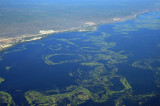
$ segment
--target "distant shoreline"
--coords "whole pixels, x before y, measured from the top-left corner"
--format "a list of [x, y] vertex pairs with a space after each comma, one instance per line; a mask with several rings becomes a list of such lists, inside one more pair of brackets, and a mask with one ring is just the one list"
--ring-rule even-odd
[[130, 16], [123, 18], [116, 17], [111, 19], [113, 20], [105, 21], [100, 23], [88, 22], [85, 23], [84, 27], [70, 28], [71, 29], [57, 31], [51, 30], [43, 30], [39, 31], [39, 34], [31, 35], [23, 35], [22, 37], [8, 38], [1, 38], [0, 41], [0, 53], [7, 49], [12, 47], [18, 44], [22, 43], [36, 40], [40, 40], [43, 39], [43, 38], [48, 36], [51, 35], [58, 33], [69, 32], [83, 32], [92, 31], [96, 31], [98, 26], [108, 24], [119, 22], [122, 22], [133, 19], [140, 15], [142, 15], [149, 12], [160, 11], [160, 10], [147, 10], [136, 14], [132, 16]]

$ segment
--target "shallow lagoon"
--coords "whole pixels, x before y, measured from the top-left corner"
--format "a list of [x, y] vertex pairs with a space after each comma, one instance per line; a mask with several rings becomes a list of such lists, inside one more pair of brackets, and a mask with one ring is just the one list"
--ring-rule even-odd
[[49, 36], [41, 40], [20, 44], [5, 51], [0, 54], [0, 77], [5, 79], [0, 85], [0, 94], [1, 104], [34, 105], [83, 105], [132, 105], [144, 105], [148, 104], [152, 105], [156, 105], [160, 104], [159, 100], [160, 88], [160, 36], [160, 12], [151, 12], [143, 14], [132, 20], [99, 26], [97, 31], [93, 32], [72, 32], [60, 33]]

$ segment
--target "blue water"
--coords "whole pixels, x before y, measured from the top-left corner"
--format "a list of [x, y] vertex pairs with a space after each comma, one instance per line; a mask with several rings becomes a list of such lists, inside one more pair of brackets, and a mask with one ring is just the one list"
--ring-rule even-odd
[[[68, 32], [55, 34], [47, 37], [41, 40], [35, 41], [30, 42], [17, 45], [1, 53], [2, 59], [0, 62], [0, 77], [2, 77], [6, 80], [0, 85], [0, 90], [5, 91], [11, 94], [16, 104], [26, 104], [24, 97], [19, 97], [24, 95], [25, 92], [30, 90], [45, 91], [55, 89], [64, 89], [68, 86], [73, 85], [84, 86], [80, 84], [82, 83], [77, 83], [77, 79], [83, 80], [85, 79], [89, 79], [89, 73], [91, 69], [81, 65], [82, 62], [96, 61], [104, 64], [107, 71], [104, 75], [109, 75], [112, 68], [107, 65], [106, 64], [108, 60], [96, 60], [96, 54], [107, 54], [107, 51], [101, 51], [101, 48], [105, 45], [98, 43], [102, 41], [108, 43], [115, 42], [117, 45], [107, 49], [107, 50], [117, 52], [123, 51], [125, 52], [119, 53], [128, 57], [125, 62], [114, 64], [113, 66], [118, 68], [118, 72], [115, 74], [127, 79], [128, 83], [132, 86], [132, 95], [146, 95], [151, 93], [156, 92], [157, 98], [155, 97], [148, 100], [149, 101], [157, 101], [157, 105], [159, 103], [157, 99], [159, 94], [160, 89], [156, 86], [155, 79], [155, 73], [160, 70], [148, 69], [144, 69], [132, 66], [133, 62], [141, 60], [150, 59], [154, 60], [156, 59], [160, 59], [160, 47], [158, 46], [160, 43], [160, 29], [157, 25], [157, 29], [153, 29], [152, 25], [148, 28], [136, 28], [139, 30], [133, 31], [127, 31], [126, 30], [127, 34], [121, 33], [124, 31], [117, 32], [113, 27], [127, 25], [131, 26], [135, 29], [137, 24], [143, 24], [141, 23], [137, 23], [136, 20], [145, 20], [149, 16], [153, 16], [150, 18], [154, 21], [155, 20], [160, 19], [159, 12], [150, 12], [152, 13], [147, 13], [140, 16], [135, 19], [123, 22], [116, 23], [99, 26], [97, 31], [93, 32]], [[115, 78], [116, 80], [112, 79], [111, 81], [115, 84], [110, 88], [117, 91], [124, 89], [124, 87], [120, 84], [119, 77]], [[114, 101], [116, 97], [111, 97], [109, 102], [99, 103], [95, 103], [91, 100], [85, 103], [84, 105], [104, 105], [108, 104], [110, 105], [114, 105]], [[46, 64], [42, 57], [44, 57], [51, 54], [58, 54], [50, 58], [51, 61], [55, 63], [60, 63], [61, 61], [65, 61], [65, 63], [53, 65]], [[156, 67], [160, 66], [160, 61], [157, 61], [151, 66]], [[93, 57], [91, 60], [84, 60], [83, 57], [87, 57], [89, 55]], [[82, 70], [82, 76], [77, 76], [78, 69]], [[103, 39], [101, 31], [109, 35], [109, 37], [105, 36]], [[130, 101], [124, 102], [131, 105], [133, 103]], [[7, 71], [6, 66], [12, 67]], [[74, 75], [73, 77], [69, 76], [69, 72]], [[154, 102], [149, 102], [150, 105], [154, 104]], [[156, 22], [155, 25], [160, 23]], [[17, 90], [21, 90], [18, 93]], [[18, 102], [20, 99], [21, 103]], [[148, 23], [148, 21], [144, 21], [147, 23]]]

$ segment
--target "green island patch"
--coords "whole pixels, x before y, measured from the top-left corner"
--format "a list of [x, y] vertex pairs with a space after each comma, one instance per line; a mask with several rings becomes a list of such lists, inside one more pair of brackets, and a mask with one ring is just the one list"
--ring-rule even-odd
[[74, 91], [62, 94], [48, 95], [46, 95], [42, 93], [35, 91], [29, 91], [25, 93], [25, 97], [30, 105], [32, 106], [33, 104], [33, 106], [36, 105], [43, 106], [45, 105], [50, 106], [54, 106], [62, 104], [65, 105], [77, 105], [81, 104], [90, 99], [89, 93], [87, 89], [81, 87], [74, 90]]
[[15, 106], [15, 104], [13, 100], [12, 101], [12, 96], [10, 94], [3, 91], [0, 91], [0, 105], [3, 106]]
[[0, 78], [0, 84], [5, 81], [5, 79], [1, 77]]
[[[84, 58], [85, 60], [84, 56], [80, 55], [72, 54], [49, 54], [51, 55], [43, 56], [42, 58], [46, 64], [50, 65], [54, 65], [66, 63], [70, 63], [82, 61]], [[65, 56], [63, 55], [68, 56], [76, 56], [75, 59], [67, 60], [63, 60], [58, 62], [54, 62], [51, 60], [49, 59], [53, 57], [54, 58], [56, 56]], [[54, 59], [53, 58], [53, 60], [54, 60]]]
[[13, 67], [10, 66], [6, 66], [6, 70], [8, 71]]

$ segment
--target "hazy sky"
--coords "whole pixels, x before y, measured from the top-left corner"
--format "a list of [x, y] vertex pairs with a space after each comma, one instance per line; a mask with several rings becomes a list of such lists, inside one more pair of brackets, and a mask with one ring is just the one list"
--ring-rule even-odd
[[136, 15], [134, 14], [148, 10], [154, 10], [160, 8], [160, 1], [158, 0], [0, 0], [0, 32], [1, 32], [0, 36], [12, 36], [24, 34], [29, 33], [38, 33], [40, 29], [41, 30], [48, 30], [52, 29], [59, 30], [66, 28], [80, 27], [81, 26], [85, 25], [85, 23], [89, 21], [97, 23], [97, 22], [102, 23], [116, 17], [122, 17], [120, 18]]

